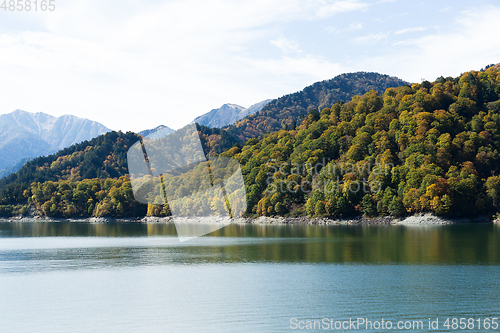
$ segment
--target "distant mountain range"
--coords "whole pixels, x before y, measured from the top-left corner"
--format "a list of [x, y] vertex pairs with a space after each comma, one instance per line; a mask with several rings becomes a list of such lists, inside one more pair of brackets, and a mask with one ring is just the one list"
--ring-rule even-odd
[[[244, 112], [252, 112], [252, 108], [261, 110], [249, 115], [224, 129], [200, 124], [200, 139], [206, 154], [211, 153], [221, 153], [228, 150], [236, 144], [242, 144], [243, 139], [253, 137], [257, 138], [265, 133], [281, 129], [282, 120], [286, 121], [290, 130], [293, 119], [299, 127], [302, 117], [310, 108], [329, 107], [339, 100], [347, 101], [357, 93], [362, 94], [372, 89], [382, 92], [387, 88], [405, 85], [405, 81], [392, 77], [375, 73], [360, 73], [343, 74], [331, 80], [316, 83], [299, 92], [284, 96], [271, 101], [267, 100], [246, 109], [237, 106], [232, 109], [237, 114]], [[48, 181], [66, 180], [78, 181], [83, 179], [117, 177], [128, 174], [126, 156], [127, 148], [142, 136], [147, 136], [153, 139], [157, 136], [163, 136], [175, 130], [163, 125], [153, 128], [136, 133], [121, 133], [111, 132], [93, 139], [86, 144], [77, 144], [46, 157], [36, 159], [28, 162], [19, 171], [0, 181], [0, 188], [8, 184], [14, 186], [24, 183], [29, 184], [34, 181]], [[46, 164], [51, 165], [58, 159], [65, 162], [55, 164], [49, 169], [42, 167]], [[222, 107], [213, 111], [212, 117], [223, 112]], [[227, 116], [232, 117], [232, 113], [229, 106]], [[86, 148], [91, 145], [91, 149]]]
[[[403, 215], [430, 212], [440, 215], [496, 214], [500, 218], [500, 166], [498, 153], [500, 146], [500, 68], [491, 66], [482, 72], [469, 71], [456, 78], [440, 77], [435, 81], [410, 84], [392, 76], [363, 72], [343, 74], [330, 80], [318, 82], [299, 91], [271, 101], [259, 111], [221, 129], [199, 125], [201, 144], [206, 153], [235, 158], [240, 164], [246, 187], [247, 212], [250, 216], [277, 215], [329, 217], [342, 218], [362, 213], [367, 216]], [[56, 217], [97, 216], [161, 216], [169, 214], [169, 205], [141, 205], [134, 198], [132, 188], [128, 179], [127, 152], [142, 136], [131, 132], [110, 132], [85, 142], [75, 144], [54, 154], [30, 160], [18, 171], [0, 180], [0, 216], [15, 216], [36, 208], [37, 214]], [[10, 116], [7, 120], [0, 118], [0, 129], [5, 132], [11, 130], [6, 121], [24, 135], [33, 135], [30, 148], [49, 136], [34, 135]], [[32, 132], [39, 133], [50, 127], [40, 114]], [[140, 133], [149, 136], [169, 130], [165, 125]], [[370, 173], [371, 162], [388, 168], [380, 168], [381, 174]], [[272, 177], [266, 176], [273, 165], [284, 171]], [[340, 170], [334, 165], [356, 165], [352, 172]], [[318, 186], [334, 185], [328, 190], [311, 187], [316, 180]], [[330, 161], [327, 167], [313, 171], [322, 161]], [[304, 166], [300, 172], [289, 172], [293, 165]], [[374, 186], [361, 189], [360, 185], [373, 180]], [[197, 189], [178, 186], [179, 190], [190, 193]], [[31, 121], [23, 118], [23, 126]], [[355, 191], [350, 187], [359, 184]], [[304, 167], [314, 163], [314, 168]], [[276, 191], [281, 186], [287, 190]], [[9, 138], [2, 132], [4, 140]]]
[[[246, 108], [235, 104], [226, 104], [203, 115], [192, 121], [201, 125], [202, 140], [208, 150], [219, 153], [230, 147], [237, 142], [242, 143], [248, 139], [284, 128], [298, 126], [309, 109], [328, 107], [337, 101], [348, 101], [356, 94], [363, 94], [372, 89], [382, 93], [389, 87], [397, 87], [408, 83], [392, 76], [375, 73], [358, 72], [343, 74], [332, 79], [315, 83], [298, 92], [272, 100], [268, 99]], [[77, 143], [94, 138], [111, 130], [100, 123], [70, 115], [56, 117], [43, 113], [32, 113], [16, 109], [13, 113], [0, 115], [0, 178], [17, 171], [29, 160], [39, 156], [46, 156]], [[154, 138], [174, 132], [174, 130], [164, 125], [142, 131], [138, 135]]]
[[0, 115], [0, 176], [4, 176], [19, 169], [28, 159], [49, 154], [83, 141], [88, 140], [110, 131], [107, 127], [97, 122], [82, 118], [70, 115], [64, 115], [59, 117], [55, 117], [41, 112], [35, 113], [28, 112], [21, 110], [16, 110], [11, 113]]
[[[267, 132], [275, 131], [285, 127], [300, 124], [301, 116], [305, 115], [310, 108], [320, 108], [331, 105], [337, 101], [348, 102], [354, 95], [361, 95], [371, 90], [376, 90], [380, 95], [389, 87], [397, 87], [408, 84], [408, 82], [392, 76], [369, 72], [358, 72], [341, 74], [332, 79], [314, 83], [300, 91], [274, 99], [266, 99], [247, 108], [236, 104], [227, 103], [196, 118], [191, 122], [211, 128], [224, 128], [232, 135], [238, 138], [241, 143], [250, 138], [259, 136]], [[168, 129], [161, 135], [169, 134], [171, 129], [161, 124], [157, 128], [140, 132], [142, 136], [150, 135], [155, 131]]]
[[211, 111], [200, 116], [194, 119], [193, 122], [201, 125], [214, 128], [214, 127], [221, 128], [230, 125], [243, 118], [247, 116], [255, 113], [261, 110], [265, 105], [271, 101], [271, 99], [267, 99], [251, 106], [247, 108], [234, 104], [230, 104], [230, 103], [222, 105], [220, 108], [211, 110]]

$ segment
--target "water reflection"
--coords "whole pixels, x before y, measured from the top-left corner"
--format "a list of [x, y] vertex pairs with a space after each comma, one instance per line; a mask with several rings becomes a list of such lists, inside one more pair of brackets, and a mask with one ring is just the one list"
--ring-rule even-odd
[[1, 223], [0, 260], [5, 262], [15, 260], [79, 261], [83, 266], [119, 266], [152, 265], [178, 263], [186, 264], [253, 262], [298, 263], [431, 264], [500, 264], [500, 225], [463, 225], [412, 227], [402, 226], [338, 226], [290, 225], [230, 225], [207, 236], [182, 244], [177, 241], [174, 224], [119, 223], [99, 224], [58, 222], [54, 223]]
[[27, 332], [37, 331], [52, 332], [166, 332], [287, 332], [291, 317], [305, 320], [327, 318], [342, 320], [359, 317], [372, 319], [419, 320], [438, 317], [477, 318], [498, 317], [500, 290], [500, 260], [499, 225], [462, 225], [426, 227], [374, 226], [232, 225], [208, 236], [184, 243], [177, 241], [174, 225], [129, 223], [92, 224], [91, 223], [0, 223], [0, 331]]

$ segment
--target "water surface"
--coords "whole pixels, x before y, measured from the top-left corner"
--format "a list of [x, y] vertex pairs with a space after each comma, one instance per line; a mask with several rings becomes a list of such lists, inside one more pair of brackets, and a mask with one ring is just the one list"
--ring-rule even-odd
[[373, 320], [425, 320], [426, 326], [429, 318], [465, 317], [470, 318], [500, 317], [500, 229], [498, 225], [402, 226], [318, 226], [296, 225], [231, 225], [207, 236], [181, 243], [177, 240], [174, 225], [133, 223], [100, 224], [55, 222], [51, 223], [0, 223], [0, 332], [275, 332], [290, 331], [292, 317], [302, 321], [328, 319], [343, 320], [361, 317]]

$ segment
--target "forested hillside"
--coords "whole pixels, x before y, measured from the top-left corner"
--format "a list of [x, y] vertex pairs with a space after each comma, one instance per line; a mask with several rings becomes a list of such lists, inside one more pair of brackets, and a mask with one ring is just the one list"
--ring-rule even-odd
[[[94, 139], [77, 144], [62, 150], [55, 154], [37, 158], [28, 162], [18, 171], [0, 180], [0, 215], [12, 215], [26, 212], [29, 206], [33, 206], [48, 216], [89, 216], [93, 213], [93, 202], [102, 201], [109, 195], [117, 193], [110, 193], [113, 187], [121, 188], [124, 178], [118, 178], [128, 174], [126, 157], [127, 149], [141, 137], [135, 133], [109, 132]], [[130, 202], [128, 214], [134, 210], [130, 207], [140, 206], [133, 198], [127, 197]], [[91, 190], [94, 190], [93, 195], [89, 195]], [[99, 189], [95, 187], [99, 182]], [[97, 194], [101, 189], [105, 191]], [[89, 207], [92, 207], [89, 215]], [[46, 203], [44, 207], [41, 203]]]
[[[427, 82], [388, 89], [381, 97], [375, 90], [346, 103], [338, 102], [321, 110], [311, 109], [299, 127], [293, 130], [282, 130], [267, 135], [262, 139], [249, 139], [242, 148], [234, 147], [220, 155], [234, 157], [241, 163], [246, 186], [248, 214], [263, 215], [301, 215], [338, 217], [362, 214], [369, 216], [388, 215], [398, 216], [421, 212], [432, 212], [438, 215], [462, 216], [480, 214], [491, 214], [498, 211], [500, 190], [500, 169], [498, 152], [500, 145], [500, 70], [492, 67], [485, 71], [464, 73], [460, 78], [440, 78], [433, 83]], [[166, 207], [155, 207], [151, 212], [166, 212]]]
[[[369, 216], [411, 214], [421, 212], [432, 212], [439, 215], [493, 214], [499, 211], [500, 197], [500, 69], [494, 66], [482, 71], [470, 71], [457, 78], [440, 78], [435, 81], [388, 89], [382, 94], [372, 91], [347, 101], [309, 110], [299, 126], [267, 134], [262, 139], [252, 138], [243, 145], [234, 145], [234, 138], [225, 131], [201, 127], [200, 132], [206, 151], [236, 158], [241, 163], [247, 194], [247, 215], [302, 215], [338, 217], [361, 214]], [[139, 137], [132, 133], [109, 133], [85, 144], [74, 146], [52, 157], [31, 161], [18, 173], [0, 181], [2, 188], [1, 215], [23, 213], [33, 206], [48, 216], [132, 216], [169, 214], [168, 205], [141, 205], [134, 200], [126, 172], [125, 152]]]
[[332, 79], [314, 83], [301, 91], [281, 97], [271, 101], [260, 111], [241, 120], [227, 128], [228, 132], [239, 139], [240, 142], [244, 142], [249, 139], [261, 136], [266, 133], [273, 132], [282, 129], [292, 129], [299, 125], [302, 119], [307, 113], [308, 110], [312, 108], [320, 109], [324, 107], [329, 107], [337, 101], [342, 101], [346, 102], [356, 95], [361, 95], [371, 90], [374, 90], [381, 94], [389, 87], [398, 87], [409, 83], [394, 77], [375, 73], [358, 72], [339, 75]]
[[389, 89], [380, 97], [375, 91], [355, 97], [348, 103], [337, 103], [319, 112], [312, 110], [297, 130], [281, 131], [267, 136], [262, 140], [249, 140], [242, 150], [233, 149], [229, 153], [243, 164], [249, 211], [259, 215], [268, 215], [292, 213], [322, 216], [342, 216], [362, 213], [366, 215], [398, 215], [428, 211], [441, 215], [467, 215], [493, 212], [498, 210], [500, 190], [500, 169], [498, 152], [500, 145], [500, 69], [491, 68], [482, 72], [468, 72], [457, 78], [440, 78], [433, 83], [427, 82]]
[[[142, 137], [134, 133], [110, 132], [93, 139], [62, 150], [55, 154], [37, 158], [26, 163], [19, 171], [4, 178], [0, 179], [0, 216], [13, 215], [26, 212], [29, 206], [33, 206], [45, 214], [51, 216], [89, 216], [93, 214], [99, 216], [134, 216], [145, 215], [147, 207], [135, 201], [133, 196], [128, 178], [128, 169], [126, 157], [128, 149]], [[237, 141], [226, 132], [219, 129], [200, 126], [199, 135], [206, 154], [211, 152], [218, 153], [231, 148]], [[30, 194], [30, 198], [25, 197]]]
[[10, 175], [0, 180], [0, 187], [3, 191], [13, 185], [26, 186], [33, 182], [56, 181], [62, 180], [77, 181], [84, 179], [101, 178], [101, 179], [112, 178], [116, 178], [127, 174], [127, 169], [126, 154], [129, 147], [141, 138], [135, 133], [110, 132], [93, 139], [89, 141], [85, 141], [62, 150], [55, 154], [37, 158], [28, 162], [16, 173]]

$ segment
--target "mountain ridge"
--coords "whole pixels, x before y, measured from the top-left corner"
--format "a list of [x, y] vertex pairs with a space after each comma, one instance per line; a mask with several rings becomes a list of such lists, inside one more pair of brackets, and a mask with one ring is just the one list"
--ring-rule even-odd
[[[243, 122], [254, 121], [253, 127], [258, 129], [253, 137], [258, 137], [267, 132], [282, 129], [277, 127], [266, 128], [265, 124], [274, 121], [277, 117], [281, 116], [285, 117], [296, 110], [291, 110], [286, 106], [290, 98], [295, 101], [304, 102], [304, 100], [296, 98], [306, 94], [310, 96], [305, 102], [305, 105], [301, 106], [301, 110], [307, 109], [308, 105], [314, 100], [320, 100], [321, 98], [315, 97], [314, 91], [310, 91], [310, 87], [314, 87], [318, 85], [323, 86], [327, 83], [339, 77], [347, 78], [351, 77], [355, 80], [349, 83], [355, 88], [350, 88], [349, 93], [343, 93], [339, 87], [340, 91], [337, 91], [328, 98], [337, 101], [337, 99], [350, 94], [354, 91], [367, 91], [379, 82], [383, 82], [387, 83], [386, 79], [390, 78], [389, 83], [394, 82], [402, 84], [406, 82], [388, 75], [373, 73], [369, 73], [371, 78], [366, 79], [363, 71], [356, 73], [348, 73], [341, 75], [329, 80], [320, 81], [305, 88], [301, 91], [283, 96], [270, 102], [264, 101], [259, 103], [266, 103], [263, 109], [241, 120], [237, 123], [223, 128], [211, 128], [203, 125], [199, 126], [199, 130], [201, 142], [206, 154], [213, 153], [220, 154], [234, 146], [242, 144], [242, 140], [237, 138], [238, 132], [234, 130], [237, 124]], [[122, 170], [126, 167], [124, 160], [119, 157], [118, 164], [114, 169], [121, 170], [117, 173], [108, 171], [104, 172], [90, 173], [87, 171], [81, 170], [78, 175], [68, 176], [70, 169], [65, 169], [65, 175], [59, 177], [62, 179], [69, 179], [78, 180], [85, 179], [84, 174], [89, 174], [110, 175], [114, 177], [125, 175]], [[150, 136], [163, 130], [171, 131], [173, 130], [164, 125], [160, 125], [155, 128], [146, 130], [139, 132], [140, 136]], [[29, 163], [35, 165], [42, 163], [51, 163], [61, 157], [59, 153], [51, 156], [46, 159], [31, 160]], [[277, 116], [273, 114], [275, 106], [284, 104], [286, 110]], [[41, 180], [55, 180], [58, 178], [52, 178], [41, 175], [34, 177]], [[21, 170], [24, 173], [22, 179], [28, 180], [28, 173]], [[262, 123], [263, 113], [270, 115]], [[300, 117], [297, 117], [296, 126], [300, 125]], [[40, 164], [34, 170], [43, 169]], [[322, 98], [323, 104], [328, 99]], [[113, 152], [107, 152], [108, 156]], [[110, 159], [113, 157], [107, 157], [104, 159]], [[324, 93], [325, 89], [319, 91]], [[45, 155], [53, 152], [49, 151]], [[43, 140], [40, 144], [44, 144]], [[382, 88], [377, 89], [382, 91]]]
[[194, 119], [191, 123], [196, 123], [203, 126], [212, 127], [222, 128], [232, 124], [237, 121], [249, 115], [259, 111], [269, 102], [273, 99], [266, 99], [266, 100], [256, 103], [247, 108], [241, 106], [236, 104], [230, 103], [223, 104], [221, 107], [212, 110]]
[[46, 155], [69, 146], [73, 144], [87, 140], [110, 131], [107, 127], [95, 121], [70, 115], [69, 114], [57, 117], [41, 112], [33, 113], [17, 109], [10, 113], [0, 115], [0, 169], [5, 175], [5, 171], [19, 163], [21, 160]]
[[165, 125], [160, 125], [154, 128], [144, 130], [137, 133], [138, 134], [144, 137], [149, 136], [147, 137], [153, 138], [150, 136], [161, 133], [161, 135], [167, 135], [172, 133], [176, 131]]
[[279, 130], [286, 127], [290, 128], [299, 125], [301, 121], [301, 117], [305, 116], [311, 108], [319, 109], [330, 106], [339, 101], [346, 102], [356, 95], [362, 95], [371, 90], [376, 90], [381, 96], [387, 88], [397, 87], [410, 84], [409, 83], [394, 76], [372, 72], [356, 72], [352, 73], [346, 73], [338, 75], [331, 79], [316, 82], [294, 93], [288, 94], [273, 100], [268, 103], [259, 111], [240, 120], [225, 129], [239, 139], [241, 143], [251, 138], [261, 136], [265, 133]]

